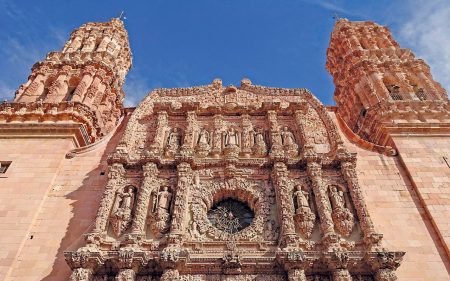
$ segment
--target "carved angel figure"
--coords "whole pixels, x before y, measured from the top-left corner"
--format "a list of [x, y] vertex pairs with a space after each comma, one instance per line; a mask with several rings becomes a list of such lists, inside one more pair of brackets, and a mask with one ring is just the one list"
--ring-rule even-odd
[[111, 221], [112, 229], [114, 233], [117, 237], [121, 236], [126, 229], [130, 226], [132, 218], [132, 211], [134, 206], [135, 191], [132, 186], [127, 186], [122, 190], [117, 191], [116, 196], [111, 215]]

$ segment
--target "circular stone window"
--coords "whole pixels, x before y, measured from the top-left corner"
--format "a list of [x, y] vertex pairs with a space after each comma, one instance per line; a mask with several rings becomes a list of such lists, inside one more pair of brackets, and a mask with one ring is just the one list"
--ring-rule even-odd
[[227, 198], [218, 202], [209, 210], [207, 214], [208, 218], [212, 225], [218, 229], [226, 232], [232, 234], [236, 233], [240, 231], [249, 226], [252, 222], [254, 217], [254, 213], [247, 204], [237, 200], [231, 198]]

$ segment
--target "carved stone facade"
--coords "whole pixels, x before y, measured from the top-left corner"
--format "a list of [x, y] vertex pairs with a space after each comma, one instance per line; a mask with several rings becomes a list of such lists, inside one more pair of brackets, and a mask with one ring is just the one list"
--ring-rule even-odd
[[[408, 152], [403, 155], [392, 132], [383, 122], [397, 114], [377, 109], [391, 107], [422, 106], [433, 120], [421, 123], [421, 128], [445, 121], [449, 114], [448, 100], [442, 88], [432, 80], [427, 67], [395, 42], [385, 28], [375, 24], [339, 20], [331, 37], [327, 66], [335, 79], [337, 108], [326, 108], [307, 88], [286, 89], [253, 85], [249, 79], [243, 79], [239, 86], [224, 86], [219, 78], [210, 84], [197, 87], [153, 90], [130, 115], [123, 114], [122, 106], [124, 78], [132, 63], [126, 31], [118, 18], [106, 23], [89, 23], [74, 31], [62, 51], [49, 54], [46, 60], [35, 65], [29, 81], [18, 89], [15, 102], [0, 104], [0, 133], [12, 131], [26, 123], [44, 130], [58, 126], [73, 135], [76, 144], [61, 165], [55, 168], [56, 182], [63, 182], [61, 194], [54, 187], [42, 193], [45, 199], [34, 211], [32, 231], [43, 225], [44, 229], [22, 241], [12, 268], [21, 268], [22, 262], [29, 266], [36, 253], [21, 255], [36, 248], [40, 238], [51, 240], [58, 231], [64, 234], [49, 280], [100, 281], [387, 281], [396, 280], [398, 272], [404, 280], [420, 274], [419, 280], [434, 280], [430, 273], [437, 267], [441, 277], [445, 275], [446, 225], [416, 199], [423, 194], [406, 166]], [[69, 198], [74, 210], [96, 209], [90, 217], [78, 211], [85, 228], [76, 225], [79, 221], [69, 216], [67, 224], [45, 225], [41, 216], [48, 210], [57, 212], [55, 201], [66, 205]], [[75, 179], [83, 182], [71, 192], [63, 189]], [[446, 169], [438, 178], [440, 184], [450, 182]], [[389, 205], [386, 190], [401, 198]], [[419, 238], [396, 237], [394, 233], [401, 230]], [[99, 168], [105, 179], [101, 185], [94, 185]], [[70, 172], [72, 168], [82, 169], [88, 163], [98, 168], [85, 168], [84, 173]], [[373, 119], [359, 120], [355, 108]], [[402, 79], [413, 74], [416, 88]], [[378, 229], [389, 232], [387, 243]], [[445, 196], [450, 193], [443, 184], [439, 189]], [[371, 168], [375, 158], [383, 167]], [[93, 156], [104, 148], [106, 157]], [[444, 135], [446, 126], [442, 125], [436, 132]], [[405, 252], [406, 247], [409, 256], [400, 267]], [[401, 221], [392, 224], [389, 215]], [[415, 273], [421, 264], [425, 273]], [[423, 249], [416, 246], [418, 240], [425, 245]], [[410, 228], [409, 222], [416, 224], [413, 232]], [[86, 241], [78, 241], [82, 232]], [[423, 218], [429, 215], [433, 224]], [[397, 127], [399, 133], [406, 125]]]
[[[87, 245], [76, 251], [66, 253], [66, 259], [74, 271], [72, 278], [79, 281], [78, 272], [88, 272], [94, 276], [114, 276], [118, 280], [352, 280], [352, 275], [376, 279], [381, 269], [393, 275], [396, 267], [377, 267], [380, 257], [389, 256], [399, 265], [404, 253], [388, 251], [380, 247], [381, 235], [376, 233], [365, 205], [358, 182], [354, 177], [356, 156], [347, 151], [324, 107], [305, 89], [278, 89], [252, 85], [248, 79], [244, 79], [239, 87], [222, 85], [221, 80], [215, 80], [211, 85], [182, 89], [163, 89], [153, 91], [136, 109], [116, 150], [109, 158], [109, 179], [93, 231], [87, 235]], [[318, 142], [317, 131], [325, 135]], [[82, 255], [85, 263], [77, 262]]]

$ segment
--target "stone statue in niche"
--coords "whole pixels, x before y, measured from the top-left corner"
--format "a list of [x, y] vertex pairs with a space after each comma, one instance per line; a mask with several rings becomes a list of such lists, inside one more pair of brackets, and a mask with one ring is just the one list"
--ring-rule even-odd
[[331, 203], [332, 209], [332, 218], [336, 229], [341, 235], [348, 236], [350, 235], [353, 229], [354, 223], [354, 217], [352, 213], [346, 206], [346, 200], [344, 192], [339, 187], [335, 185], [331, 185], [329, 188], [329, 195]]
[[226, 133], [225, 136], [225, 147], [228, 147], [239, 146], [238, 137], [238, 132], [232, 127], [230, 127]]
[[211, 149], [210, 143], [211, 139], [211, 135], [210, 135], [209, 131], [204, 128], [203, 127], [200, 131], [196, 147], [196, 152], [198, 156], [202, 157], [206, 157], [209, 153]]
[[120, 237], [129, 227], [131, 225], [133, 208], [135, 199], [135, 188], [132, 186], [127, 186], [122, 190], [117, 191], [115, 200], [111, 214], [110, 218], [112, 230], [116, 237]]
[[226, 132], [224, 141], [225, 147], [224, 151], [225, 155], [236, 157], [237, 157], [240, 150], [239, 146], [239, 142], [238, 131], [232, 127], [230, 127]]
[[155, 235], [159, 237], [163, 234], [167, 232], [169, 228], [170, 218], [170, 213], [172, 198], [173, 196], [168, 186], [162, 186], [157, 192], [153, 192], [151, 197], [152, 199], [152, 207], [150, 216], [152, 220], [152, 230], [155, 234]]
[[286, 154], [291, 157], [297, 156], [298, 152], [298, 146], [295, 141], [295, 139], [293, 133], [289, 130], [287, 126], [284, 126], [281, 132], [282, 143]]
[[181, 145], [181, 133], [179, 128], [175, 127], [176, 128], [173, 128], [169, 135], [167, 140], [167, 144], [165, 150], [165, 156], [169, 157], [173, 157], [178, 151]]
[[295, 219], [297, 230], [307, 238], [311, 236], [314, 225], [316, 218], [315, 214], [312, 210], [310, 202], [310, 192], [306, 187], [299, 184], [300, 185], [296, 185], [293, 196], [294, 201], [295, 215], [294, 219]]
[[256, 129], [254, 132], [254, 137], [253, 154], [257, 157], [262, 157], [266, 156], [267, 152], [267, 146], [265, 141], [264, 132], [262, 129]]

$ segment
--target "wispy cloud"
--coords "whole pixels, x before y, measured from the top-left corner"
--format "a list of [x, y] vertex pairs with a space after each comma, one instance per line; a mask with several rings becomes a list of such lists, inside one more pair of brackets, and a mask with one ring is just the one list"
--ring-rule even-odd
[[400, 41], [405, 42], [414, 51], [416, 55], [424, 59], [430, 66], [435, 79], [440, 82], [447, 90], [450, 89], [450, 48], [447, 46], [450, 46], [450, 6], [448, 0], [411, 0], [402, 5], [408, 9], [405, 19], [400, 25], [399, 31]]
[[13, 88], [9, 85], [2, 81], [0, 81], [0, 102], [6, 100], [12, 100], [13, 98], [13, 94], [15, 90], [14, 88]]
[[0, 57], [2, 60], [3, 67], [0, 71], [0, 98], [5, 98], [12, 99], [15, 90], [20, 84], [25, 82], [29, 74], [33, 64], [43, 59], [49, 51], [61, 48], [68, 37], [70, 30], [65, 30], [59, 26], [55, 25], [46, 24], [39, 20], [43, 15], [37, 10], [33, 10], [33, 13], [26, 12], [19, 7], [12, 1], [0, 0], [0, 24], [9, 30], [13, 30], [15, 32], [4, 32], [0, 33]]
[[125, 93], [125, 97], [124, 106], [127, 107], [133, 107], [138, 105], [138, 104], [146, 95], [151, 89], [149, 86], [148, 80], [139, 73], [137, 69], [133, 69], [127, 76], [126, 81], [123, 87]]
[[343, 3], [339, 3], [342, 1], [330, 0], [301, 0], [302, 2], [307, 3], [311, 5], [318, 6], [326, 10], [339, 14], [346, 16], [364, 16], [358, 11], [356, 11], [352, 9], [347, 9]]

